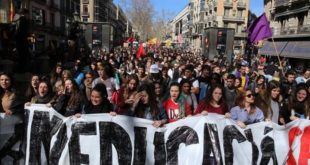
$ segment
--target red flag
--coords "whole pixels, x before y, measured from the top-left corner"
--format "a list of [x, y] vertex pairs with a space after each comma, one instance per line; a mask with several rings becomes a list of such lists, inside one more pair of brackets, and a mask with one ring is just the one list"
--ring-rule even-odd
[[129, 42], [130, 43], [134, 41], [135, 39], [133, 36], [131, 37], [129, 37], [126, 42]]
[[136, 55], [137, 58], [139, 58], [145, 55], [145, 51], [143, 45], [143, 43], [141, 43], [139, 47], [138, 51]]

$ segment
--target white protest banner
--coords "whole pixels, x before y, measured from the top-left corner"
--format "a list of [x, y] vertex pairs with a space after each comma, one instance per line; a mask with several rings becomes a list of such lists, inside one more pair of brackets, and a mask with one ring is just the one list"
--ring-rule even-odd
[[23, 120], [21, 116], [11, 115], [7, 115], [4, 113], [0, 113], [0, 164], [10, 165], [12, 164], [13, 165], [24, 164], [23, 156], [24, 158], [24, 152], [22, 148], [23, 146], [24, 129]]
[[26, 165], [39, 163], [44, 164], [48, 162], [52, 165], [56, 164], [63, 165], [87, 164], [91, 165], [106, 164], [167, 164], [171, 165], [178, 164], [186, 165], [207, 164], [223, 164], [230, 165], [234, 164], [238, 165], [243, 164], [309, 164], [310, 154], [310, 121], [306, 120], [298, 120], [288, 124], [284, 127], [270, 122], [263, 122], [247, 126], [247, 129], [240, 129], [231, 119], [225, 119], [222, 115], [210, 114], [206, 116], [189, 117], [167, 125], [163, 128], [155, 129], [152, 125], [152, 121], [124, 116], [119, 116], [113, 117], [108, 114], [101, 114], [83, 115], [78, 119], [73, 117], [65, 118], [60, 115], [51, 108], [47, 108], [41, 105], [34, 105], [27, 107], [28, 115], [26, 159]]

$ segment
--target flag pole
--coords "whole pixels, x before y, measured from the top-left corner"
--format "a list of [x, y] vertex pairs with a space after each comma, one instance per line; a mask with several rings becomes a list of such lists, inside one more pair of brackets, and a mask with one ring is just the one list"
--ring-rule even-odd
[[284, 68], [283, 68], [279, 53], [278, 52], [277, 48], [275, 44], [274, 39], [275, 38], [271, 37], [274, 48], [276, 52], [279, 63], [281, 70], [283, 76], [284, 72]]

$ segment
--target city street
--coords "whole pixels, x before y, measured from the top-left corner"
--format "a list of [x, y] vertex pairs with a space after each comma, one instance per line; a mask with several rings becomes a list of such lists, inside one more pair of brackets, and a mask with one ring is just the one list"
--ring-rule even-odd
[[301, 0], [124, 0], [0, 0], [0, 164], [10, 165], [47, 164], [87, 164], [91, 165], [104, 164], [182, 164], [186, 165], [211, 164], [309, 164], [310, 92], [310, 21], [309, 16], [310, 2]]

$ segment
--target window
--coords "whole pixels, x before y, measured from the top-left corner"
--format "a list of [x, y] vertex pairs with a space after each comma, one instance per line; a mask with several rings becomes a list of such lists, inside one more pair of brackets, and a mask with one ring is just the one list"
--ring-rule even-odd
[[235, 16], [236, 16], [236, 12], [238, 12], [234, 9], [233, 8], [232, 15]]
[[88, 12], [88, 5], [83, 5], [83, 12], [86, 13]]
[[237, 24], [237, 33], [241, 33], [242, 31], [242, 25], [241, 24]]
[[281, 30], [283, 31], [285, 28], [286, 20], [282, 20], [280, 21], [281, 23]]
[[211, 10], [209, 12], [212, 16], [212, 10]]
[[7, 12], [3, 10], [0, 10], [0, 23], [7, 23]]
[[39, 25], [45, 25], [45, 11], [41, 9], [34, 7], [32, 7], [32, 19], [34, 24]]
[[237, 16], [238, 18], [242, 18], [242, 15], [243, 11], [242, 10], [238, 10]]
[[229, 9], [225, 9], [224, 12], [224, 16], [229, 16]]

